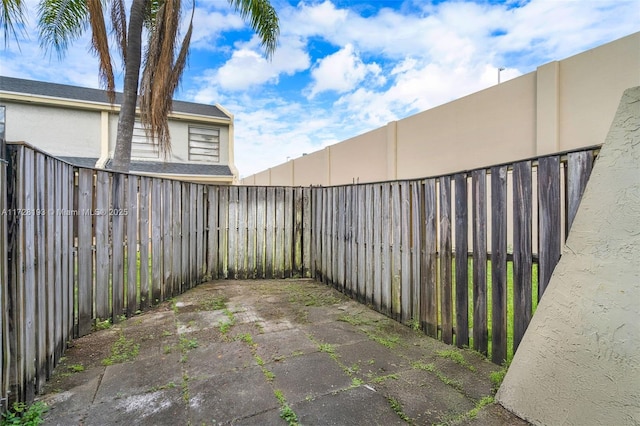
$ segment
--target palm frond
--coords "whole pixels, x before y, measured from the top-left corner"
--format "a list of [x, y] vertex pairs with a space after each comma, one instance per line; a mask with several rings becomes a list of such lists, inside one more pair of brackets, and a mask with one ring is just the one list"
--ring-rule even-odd
[[115, 36], [122, 60], [126, 61], [127, 30], [126, 14], [124, 0], [111, 0], [111, 7], [110, 12], [113, 36]]
[[[168, 115], [171, 111], [173, 95], [177, 86], [176, 76], [174, 77], [176, 44], [180, 22], [181, 0], [165, 0], [158, 10], [147, 48], [143, 73], [140, 89], [140, 97], [141, 119], [147, 131], [148, 136], [158, 143], [160, 152], [166, 157], [171, 153], [171, 145], [168, 121]], [[188, 50], [188, 43], [180, 50]], [[186, 52], [184, 52], [182, 61], [186, 61]]]
[[279, 20], [274, 7], [270, 4], [269, 0], [229, 0], [229, 2], [240, 14], [244, 19], [248, 19], [251, 27], [258, 35], [261, 39], [261, 44], [265, 51], [265, 55], [269, 60], [273, 55], [277, 47], [277, 42], [279, 34]]
[[106, 28], [101, 0], [86, 0], [87, 7], [92, 35], [92, 50], [99, 60], [99, 74], [100, 80], [107, 92], [108, 98], [112, 104], [115, 100], [115, 84]]
[[86, 28], [89, 20], [87, 5], [85, 0], [43, 0], [39, 3], [38, 12], [39, 19], [38, 22], [41, 46], [46, 50], [53, 48], [61, 58], [68, 47], [69, 43], [80, 37]]
[[18, 27], [23, 35], [26, 35], [23, 26], [26, 20], [25, 7], [23, 0], [2, 0], [2, 8], [0, 11], [0, 25], [3, 29], [5, 48], [8, 47], [10, 35], [18, 42]]

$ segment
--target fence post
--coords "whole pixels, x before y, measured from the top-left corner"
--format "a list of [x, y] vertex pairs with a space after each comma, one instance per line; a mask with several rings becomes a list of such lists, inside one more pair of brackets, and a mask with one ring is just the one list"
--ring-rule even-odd
[[8, 309], [6, 301], [6, 286], [8, 283], [8, 258], [7, 223], [6, 209], [7, 197], [6, 187], [7, 171], [6, 149], [5, 142], [5, 106], [0, 105], [0, 281], [2, 284], [0, 286], [0, 347], [1, 351], [0, 360], [0, 413], [4, 412], [7, 408], [9, 373], [9, 360], [8, 323]]

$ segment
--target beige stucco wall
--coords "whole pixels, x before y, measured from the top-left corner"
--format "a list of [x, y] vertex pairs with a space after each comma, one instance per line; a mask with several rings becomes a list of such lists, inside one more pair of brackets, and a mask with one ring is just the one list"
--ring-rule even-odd
[[531, 73], [402, 120], [397, 121], [397, 178], [401, 179], [437, 175], [535, 156], [535, 73]]
[[[305, 167], [295, 167], [291, 185], [328, 185], [349, 184], [357, 177], [361, 183], [367, 182], [432, 176], [507, 162], [558, 152], [601, 144], [605, 137], [623, 89], [640, 85], [640, 32], [562, 60], [541, 65], [533, 72], [440, 106], [391, 123], [385, 126], [304, 156]], [[242, 181], [249, 183], [253, 178], [249, 177]]]
[[640, 237], [640, 170], [640, 86], [625, 92], [614, 121], [589, 180], [560, 261], [520, 345], [496, 398], [503, 406], [535, 424], [546, 425], [640, 425]]
[[100, 134], [101, 113], [97, 111], [78, 110], [41, 105], [20, 103], [4, 100], [0, 100], [2, 104], [6, 106], [6, 141], [22, 141], [31, 143], [44, 151], [53, 155], [61, 156], [100, 157]]
[[299, 186], [322, 185], [324, 186], [329, 185], [329, 181], [330, 165], [329, 161], [330, 157], [330, 148], [328, 147], [322, 150], [317, 151], [312, 154], [303, 156], [293, 160], [294, 168], [294, 179], [293, 186]]
[[269, 169], [255, 175], [254, 176], [254, 182], [251, 184], [263, 186], [267, 186], [271, 185], [270, 180], [270, 169]]
[[623, 92], [630, 87], [634, 87], [640, 84], [640, 32], [599, 48], [593, 49], [560, 62], [559, 109], [560, 119], [562, 124], [559, 128], [560, 149], [563, 150], [603, 143]]
[[387, 163], [387, 129], [383, 127], [355, 137], [341, 143], [333, 145], [327, 148], [330, 152], [330, 180], [329, 184], [334, 184], [368, 182], [379, 180], [380, 175], [386, 175]]
[[291, 186], [293, 181], [293, 162], [290, 161], [270, 169], [270, 185], [277, 186]]

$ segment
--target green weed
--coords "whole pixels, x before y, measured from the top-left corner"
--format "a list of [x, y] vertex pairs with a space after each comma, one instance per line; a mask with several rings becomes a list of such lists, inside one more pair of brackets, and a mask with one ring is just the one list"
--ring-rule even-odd
[[110, 319], [101, 320], [100, 318], [97, 318], [93, 327], [93, 330], [96, 331], [108, 329], [112, 326], [112, 323]]
[[12, 406], [10, 410], [2, 414], [2, 418], [0, 422], [0, 425], [4, 426], [15, 425], [36, 426], [43, 423], [42, 415], [49, 409], [43, 402], [38, 401], [28, 406], [27, 404], [19, 402], [15, 402]]
[[281, 406], [280, 411], [280, 417], [287, 422], [289, 426], [295, 426], [299, 425], [297, 416], [295, 412], [291, 408], [288, 404], [281, 390], [275, 388], [274, 394], [280, 405]]
[[388, 374], [390, 375], [378, 376], [374, 377], [372, 380], [372, 382], [377, 384], [382, 383], [387, 380], [393, 379], [394, 380], [400, 379], [399, 378], [398, 374]]
[[106, 366], [124, 362], [132, 360], [136, 358], [139, 352], [139, 344], [137, 344], [130, 339], [127, 339], [120, 330], [120, 336], [114, 343], [111, 348], [111, 354], [109, 357], [102, 360], [102, 364]]
[[335, 353], [335, 346], [331, 344], [326, 343], [322, 343], [320, 344], [319, 345], [319, 349], [321, 352], [325, 352], [331, 355], [334, 355]]
[[500, 370], [495, 371], [490, 374], [490, 379], [492, 383], [492, 390], [495, 394], [500, 387], [505, 377], [509, 367], [510, 362], [504, 362]]
[[85, 367], [81, 364], [74, 364], [68, 366], [69, 370], [70, 370], [73, 372], [81, 372], [85, 370]]
[[401, 404], [399, 401], [392, 397], [388, 397], [387, 399], [391, 407], [396, 414], [404, 421], [408, 423], [412, 423], [412, 421], [404, 412]]
[[472, 371], [476, 371], [475, 367], [466, 361], [464, 357], [459, 351], [452, 349], [437, 351], [436, 354], [441, 357], [449, 359], [458, 364]]

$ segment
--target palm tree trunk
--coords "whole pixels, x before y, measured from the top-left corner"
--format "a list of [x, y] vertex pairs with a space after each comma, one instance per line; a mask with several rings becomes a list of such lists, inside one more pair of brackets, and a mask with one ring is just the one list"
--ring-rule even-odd
[[135, 120], [141, 62], [142, 44], [142, 33], [145, 9], [145, 0], [133, 0], [131, 7], [127, 43], [123, 95], [119, 117], [115, 150], [112, 166], [113, 171], [128, 172], [130, 168], [131, 152], [131, 145]]

